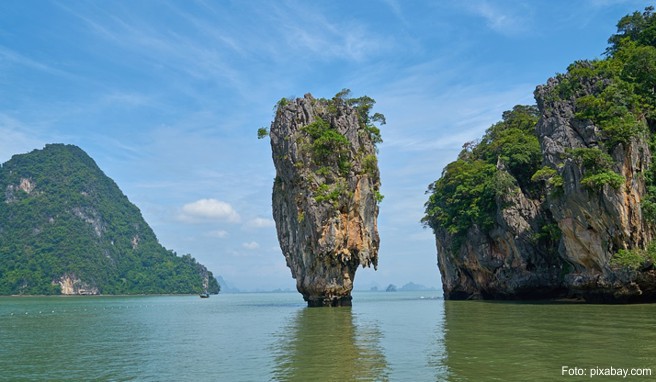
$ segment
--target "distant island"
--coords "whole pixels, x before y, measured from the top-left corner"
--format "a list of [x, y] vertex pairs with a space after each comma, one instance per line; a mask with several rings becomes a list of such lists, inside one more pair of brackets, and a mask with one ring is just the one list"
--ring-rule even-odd
[[535, 90], [536, 105], [519, 105], [504, 113], [501, 121], [491, 126], [480, 140], [465, 144], [456, 161], [447, 165], [439, 179], [430, 185], [423, 222], [435, 232], [444, 293], [446, 299], [507, 299], [576, 298], [592, 302], [637, 302], [656, 301], [656, 169], [652, 155], [656, 147], [656, 17], [653, 6], [627, 16], [619, 20], [617, 33], [611, 36], [605, 58], [572, 62], [566, 73], [557, 75]]
[[211, 272], [189, 255], [180, 256], [160, 245], [153, 231], [144, 220], [138, 208], [128, 200], [115, 183], [101, 171], [93, 160], [80, 148], [72, 145], [48, 144], [44, 149], [14, 156], [0, 167], [0, 291], [0, 295], [49, 295], [178, 294], [219, 293], [220, 287]]
[[240, 289], [234, 287], [230, 284], [220, 275], [216, 277], [216, 280], [219, 285], [222, 294], [223, 293], [241, 293]]

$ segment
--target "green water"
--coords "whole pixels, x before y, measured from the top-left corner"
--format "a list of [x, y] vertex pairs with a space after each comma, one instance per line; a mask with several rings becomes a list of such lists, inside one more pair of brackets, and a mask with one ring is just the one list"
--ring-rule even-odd
[[[513, 381], [656, 380], [656, 305], [637, 305], [621, 306], [469, 302], [445, 302], [436, 297], [437, 292], [399, 293], [355, 293], [353, 308], [307, 309], [296, 293], [218, 295], [205, 300], [194, 296], [0, 298], [0, 380], [233, 381]], [[594, 368], [647, 368], [655, 373], [652, 377], [590, 377]], [[583, 376], [562, 375], [562, 366], [586, 370]]]

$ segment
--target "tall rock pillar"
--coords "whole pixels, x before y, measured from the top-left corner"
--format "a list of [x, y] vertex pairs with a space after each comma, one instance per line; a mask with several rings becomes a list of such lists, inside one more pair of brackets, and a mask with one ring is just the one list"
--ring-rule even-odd
[[276, 115], [269, 132], [276, 174], [272, 199], [273, 215], [281, 248], [299, 291], [310, 306], [350, 306], [355, 272], [360, 264], [364, 267], [377, 266], [379, 239], [377, 228], [378, 202], [382, 199], [375, 144], [381, 141], [378, 129], [373, 122], [385, 123], [381, 114], [368, 115], [375, 100], [365, 96], [357, 99], [347, 98], [348, 91], [343, 91], [332, 99], [315, 99], [309, 94], [293, 100], [283, 98], [278, 104]]

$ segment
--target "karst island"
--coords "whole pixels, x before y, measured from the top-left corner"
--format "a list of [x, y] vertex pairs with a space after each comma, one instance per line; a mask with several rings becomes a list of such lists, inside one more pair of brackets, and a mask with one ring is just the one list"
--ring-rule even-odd
[[595, 303], [656, 302], [656, 167], [652, 161], [656, 143], [656, 21], [652, 6], [622, 18], [618, 24], [618, 33], [611, 36], [603, 59], [577, 61], [535, 90], [536, 106], [517, 106], [503, 114], [502, 120], [489, 128], [480, 140], [465, 144], [456, 161], [447, 165], [440, 179], [430, 185], [424, 223], [434, 230], [445, 299], [518, 299], [573, 298]]
[[276, 173], [273, 187], [272, 206], [279, 243], [298, 289], [310, 307], [327, 306], [350, 306], [355, 272], [359, 266], [377, 268], [379, 238], [377, 227], [378, 204], [382, 201], [376, 144], [382, 142], [378, 126], [385, 123], [384, 115], [370, 112], [375, 102], [371, 97], [350, 98], [350, 92], [345, 89], [331, 99], [315, 98], [310, 94], [294, 99], [282, 98], [277, 105], [274, 120], [269, 129], [259, 128], [258, 137], [269, 136]]

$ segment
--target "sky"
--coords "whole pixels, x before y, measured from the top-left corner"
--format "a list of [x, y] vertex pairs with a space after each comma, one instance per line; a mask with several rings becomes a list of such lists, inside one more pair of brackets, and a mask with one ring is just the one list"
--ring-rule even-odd
[[455, 159], [463, 144], [476, 139], [515, 104], [534, 104], [533, 90], [576, 60], [601, 58], [621, 16], [646, 8], [648, 1], [578, 0], [493, 0], [232, 1], [188, 0], [170, 1], [0, 1], [0, 163], [53, 142], [79, 145], [139, 208], [163, 245], [181, 255], [189, 253], [234, 287], [247, 291], [296, 288], [279, 246], [271, 210], [271, 193], [275, 174], [268, 140], [257, 140], [257, 128], [270, 126], [277, 100], [307, 94], [328, 98], [347, 87], [354, 97], [367, 95], [377, 100], [373, 111], [384, 114], [388, 123], [380, 129], [384, 142], [378, 146], [383, 198], [378, 219], [380, 245], [378, 270], [360, 268], [356, 273], [355, 290], [415, 283], [441, 289], [433, 234], [421, 225], [427, 186], [439, 177], [444, 166]]

